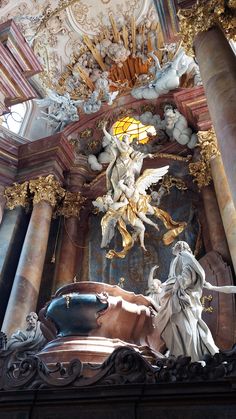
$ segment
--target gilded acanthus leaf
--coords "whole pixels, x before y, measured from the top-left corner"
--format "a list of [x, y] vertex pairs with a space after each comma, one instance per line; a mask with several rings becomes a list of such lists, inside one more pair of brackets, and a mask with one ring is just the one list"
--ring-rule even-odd
[[72, 192], [66, 191], [64, 199], [61, 207], [58, 208], [56, 215], [59, 216], [63, 216], [66, 218], [75, 217], [79, 218], [81, 208], [82, 208], [84, 203], [86, 200], [86, 198], [82, 196], [80, 192]]
[[25, 208], [28, 208], [29, 204], [29, 190], [28, 188], [29, 182], [25, 181], [27, 182], [21, 183], [23, 184], [13, 183], [13, 185], [6, 188], [5, 187], [4, 195], [6, 199], [6, 208], [12, 210], [18, 206], [21, 206]]
[[194, 56], [193, 45], [194, 38], [197, 34], [208, 30], [214, 26], [220, 26], [228, 39], [236, 39], [236, 27], [235, 4], [235, 0], [200, 0], [191, 8], [180, 10], [178, 13], [180, 24], [180, 34], [182, 38], [183, 45], [186, 51], [190, 55]]
[[55, 179], [53, 175], [49, 175], [45, 177], [40, 176], [39, 178], [32, 180], [30, 180], [29, 184], [29, 188], [31, 193], [34, 194], [33, 203], [36, 204], [42, 201], [47, 201], [54, 208], [59, 200], [63, 198], [65, 194], [65, 190], [61, 187], [60, 183]]

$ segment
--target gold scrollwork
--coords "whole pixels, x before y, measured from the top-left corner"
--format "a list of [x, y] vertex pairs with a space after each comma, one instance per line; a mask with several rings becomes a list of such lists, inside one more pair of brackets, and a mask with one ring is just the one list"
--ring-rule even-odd
[[175, 187], [180, 190], [186, 190], [188, 189], [186, 184], [182, 179], [169, 175], [165, 175], [162, 180], [161, 185], [161, 186], [165, 188], [168, 194], [170, 193], [170, 189], [173, 187]]
[[66, 218], [75, 217], [79, 218], [81, 208], [82, 208], [84, 203], [86, 200], [86, 198], [82, 196], [80, 192], [72, 192], [66, 191], [62, 206], [57, 209], [56, 215], [59, 216], [63, 216]]
[[218, 148], [217, 141], [214, 129], [212, 127], [210, 130], [206, 131], [200, 131], [197, 133], [198, 141], [197, 146], [199, 146], [201, 150], [200, 149], [200, 153], [204, 161], [209, 161], [220, 155], [219, 149]]
[[65, 194], [65, 190], [61, 187], [60, 183], [55, 179], [53, 175], [49, 175], [45, 177], [40, 176], [39, 178], [32, 180], [30, 180], [29, 184], [29, 188], [31, 193], [34, 194], [33, 203], [36, 204], [42, 201], [47, 201], [53, 208], [56, 206], [57, 202], [63, 198]]
[[192, 162], [194, 163], [189, 163], [189, 167], [188, 165], [190, 175], [194, 178], [194, 182], [196, 182], [198, 186], [199, 190], [200, 189], [205, 186], [209, 185], [212, 179], [210, 166], [209, 162], [205, 162], [201, 160], [202, 161]]
[[27, 182], [21, 183], [23, 184], [13, 183], [13, 185], [6, 188], [5, 187], [4, 195], [6, 199], [6, 208], [12, 210], [18, 206], [21, 206], [27, 209], [28, 209], [29, 205], [29, 187], [28, 189], [29, 182], [25, 181]]
[[216, 157], [220, 155], [220, 153], [218, 149], [216, 136], [213, 128], [209, 129], [211, 130], [205, 131], [200, 131], [197, 133], [198, 141], [197, 145], [200, 149], [200, 160], [198, 161], [189, 163], [189, 172], [194, 178], [194, 180], [197, 184], [199, 189], [205, 186], [209, 185], [212, 179], [211, 172], [210, 161]]
[[194, 56], [193, 46], [193, 42], [196, 35], [200, 32], [206, 31], [217, 25], [222, 28], [227, 38], [236, 40], [236, 28], [235, 5], [235, 0], [212, 0], [208, 1], [200, 0], [191, 8], [180, 10], [178, 13], [180, 24], [180, 33], [182, 37], [183, 44], [187, 53]]
[[[210, 304], [213, 299], [213, 296], [211, 295], [207, 295], [209, 296], [205, 296], [201, 297], [201, 302], [203, 309], [204, 312], [211, 313], [213, 312], [213, 308]], [[205, 306], [206, 301], [210, 303], [209, 304], [208, 307]]]

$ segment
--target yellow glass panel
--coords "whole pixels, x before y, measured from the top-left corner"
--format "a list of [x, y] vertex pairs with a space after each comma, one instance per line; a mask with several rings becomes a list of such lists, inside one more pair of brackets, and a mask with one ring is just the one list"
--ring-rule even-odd
[[131, 117], [125, 117], [120, 120], [117, 121], [113, 126], [113, 132], [117, 137], [121, 139], [123, 134], [129, 134], [132, 142], [134, 138], [137, 138], [139, 142], [144, 144], [148, 142], [149, 141], [149, 137], [147, 136], [147, 132], [149, 132], [154, 135], [156, 134], [156, 131], [154, 127], [150, 125], [144, 125], [139, 121]]

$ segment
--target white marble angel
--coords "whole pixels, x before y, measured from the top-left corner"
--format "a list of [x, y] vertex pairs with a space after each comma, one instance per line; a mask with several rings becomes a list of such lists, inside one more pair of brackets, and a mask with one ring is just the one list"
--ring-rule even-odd
[[42, 114], [46, 115], [46, 119], [57, 124], [55, 128], [55, 132], [63, 130], [65, 126], [72, 122], [79, 120], [79, 116], [77, 111], [77, 107], [79, 106], [81, 102], [80, 100], [76, 101], [71, 99], [69, 93], [65, 93], [64, 95], [60, 95], [56, 92], [49, 89], [47, 93], [49, 93], [47, 97], [43, 99], [37, 100], [36, 101], [40, 108], [48, 107], [49, 109], [48, 113], [41, 111]]
[[[145, 230], [145, 224], [148, 224], [159, 230], [158, 225], [147, 216], [152, 215], [161, 220], [167, 228], [172, 230], [165, 234], [172, 240], [185, 228], [186, 224], [173, 221], [168, 213], [150, 204], [151, 196], [145, 192], [153, 183], [157, 183], [167, 172], [169, 166], [155, 169], [146, 169], [142, 175], [136, 181], [133, 176], [128, 176], [120, 180], [118, 186], [121, 193], [118, 201], [115, 202], [112, 196], [112, 189], [105, 197], [98, 197], [92, 204], [105, 213], [101, 221], [102, 231], [102, 247], [106, 247], [114, 236], [116, 227], [118, 228], [123, 240], [123, 249], [119, 253], [112, 249], [108, 252], [107, 257], [125, 257], [127, 253], [134, 244], [135, 240], [138, 239], [142, 248], [146, 251], [144, 240]], [[130, 233], [127, 228], [129, 226], [133, 232]]]
[[113, 157], [106, 171], [107, 190], [113, 190], [113, 197], [114, 201], [118, 201], [122, 192], [119, 186], [119, 181], [124, 178], [128, 176], [133, 177], [134, 181], [139, 176], [142, 167], [143, 161], [145, 157], [154, 157], [150, 154], [144, 154], [139, 151], [135, 151], [130, 141], [130, 137], [128, 134], [124, 134], [121, 140], [117, 137], [115, 135], [111, 135], [106, 129], [104, 124], [103, 131], [105, 136], [107, 140], [110, 144], [109, 151]]
[[152, 51], [148, 54], [153, 58], [155, 65], [151, 67], [151, 71], [154, 75], [153, 81], [147, 85], [142, 86], [134, 88], [130, 93], [137, 99], [154, 99], [159, 97], [159, 96], [167, 93], [171, 90], [178, 88], [180, 84], [180, 77], [184, 74], [189, 70], [189, 72], [194, 71], [196, 72], [196, 68], [192, 62], [193, 60], [185, 54], [184, 49], [180, 47], [176, 52], [171, 62], [168, 62], [161, 67], [159, 60], [156, 55]]
[[215, 343], [208, 327], [201, 317], [203, 308], [200, 299], [202, 295], [203, 288], [225, 293], [236, 293], [236, 286], [213, 286], [205, 280], [205, 272], [194, 256], [188, 244], [183, 241], [178, 241], [173, 248], [173, 253], [175, 257], [171, 262], [168, 279], [162, 284], [154, 282], [152, 269], [149, 276], [149, 290], [151, 284], [158, 289], [158, 300], [151, 295], [156, 302], [156, 306], [158, 313], [154, 320], [156, 328], [158, 328], [161, 337], [165, 343], [170, 355], [176, 356], [191, 356], [192, 361], [200, 361], [206, 353], [213, 355], [219, 350]]
[[95, 87], [97, 92], [101, 94], [102, 99], [108, 103], [108, 105], [112, 105], [115, 99], [119, 92], [119, 91], [110, 92], [110, 91], [109, 87], [113, 85], [114, 86], [116, 86], [117, 85], [110, 80], [109, 79], [109, 74], [107, 71], [103, 71], [96, 80], [95, 83]]

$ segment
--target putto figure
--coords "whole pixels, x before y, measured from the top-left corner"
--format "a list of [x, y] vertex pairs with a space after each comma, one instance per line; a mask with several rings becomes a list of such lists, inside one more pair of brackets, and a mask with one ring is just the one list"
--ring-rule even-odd
[[[145, 191], [154, 183], [156, 183], [167, 173], [169, 166], [165, 166], [157, 169], [146, 169], [140, 177], [144, 157], [153, 157], [135, 150], [131, 145], [129, 135], [123, 135], [121, 140], [115, 136], [108, 133], [104, 126], [103, 130], [106, 137], [111, 143], [110, 149], [114, 157], [107, 168], [106, 175], [108, 193], [103, 197], [99, 197], [92, 203], [99, 211], [106, 212], [101, 222], [102, 230], [102, 242], [101, 247], [107, 247], [114, 236], [116, 227], [121, 234], [123, 243], [123, 249], [119, 252], [112, 249], [105, 255], [109, 258], [117, 257], [124, 258], [128, 252], [133, 246], [136, 239], [139, 239], [141, 247], [146, 251], [144, 240], [145, 228], [145, 224], [149, 224], [155, 228], [159, 229], [157, 224], [147, 217], [153, 215], [161, 220], [169, 231], [163, 236], [163, 242], [167, 245], [171, 243], [177, 235], [184, 230], [186, 223], [173, 221], [168, 213], [156, 207], [151, 204], [151, 196]], [[128, 225], [132, 230], [131, 234], [127, 229]]]
[[176, 356], [191, 356], [192, 361], [200, 361], [206, 353], [213, 355], [220, 350], [215, 344], [211, 333], [207, 325], [202, 319], [202, 305], [200, 299], [204, 288], [225, 293], [236, 293], [236, 286], [223, 286], [221, 287], [213, 286], [205, 280], [205, 272], [194, 256], [188, 244], [183, 241], [178, 241], [173, 248], [174, 259], [171, 262], [168, 279], [163, 284], [157, 279], [153, 278], [153, 274], [156, 267], [152, 268], [149, 277], [149, 295], [154, 301], [158, 313], [154, 320], [155, 325], [159, 332], [161, 337], [165, 343], [170, 355]]

